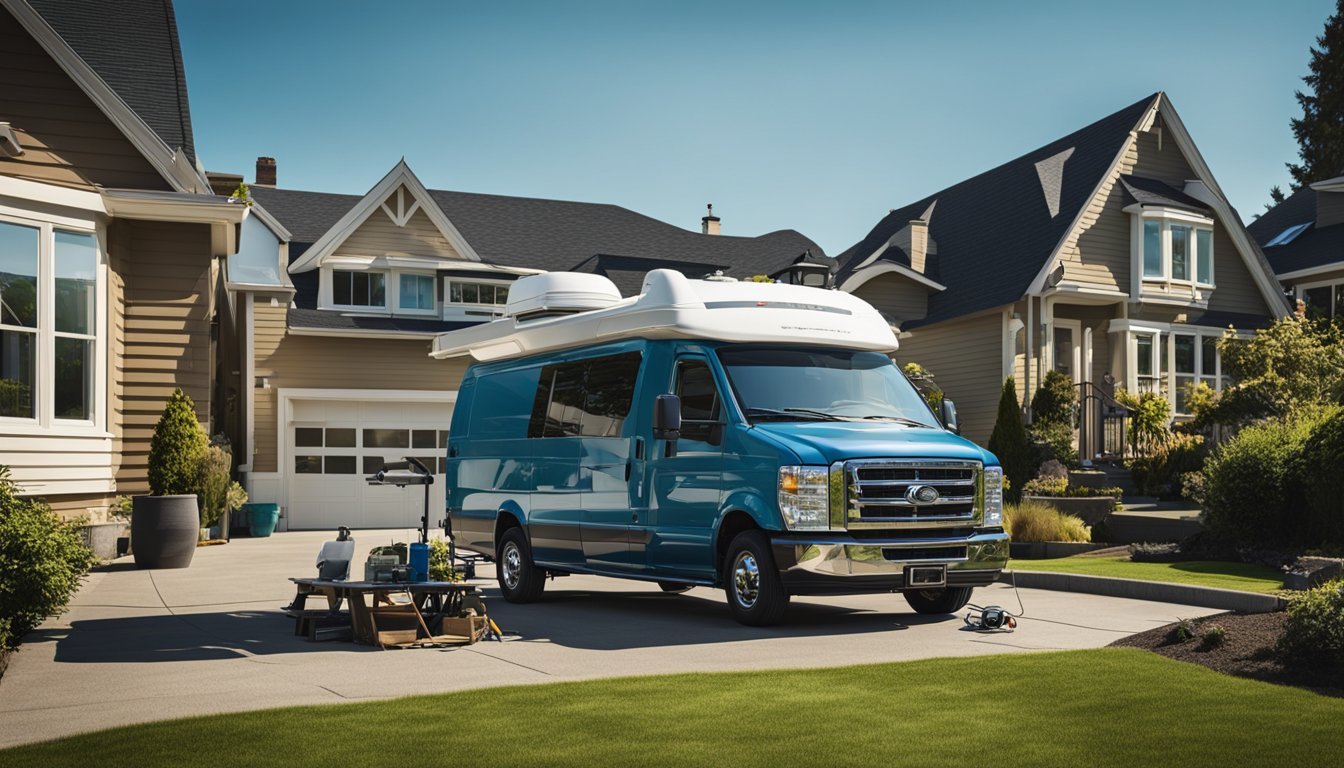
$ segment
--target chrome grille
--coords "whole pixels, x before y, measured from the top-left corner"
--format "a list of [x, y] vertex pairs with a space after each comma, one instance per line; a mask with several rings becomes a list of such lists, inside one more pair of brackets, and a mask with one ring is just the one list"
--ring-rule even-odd
[[[850, 528], [877, 527], [940, 527], [973, 524], [981, 506], [980, 485], [981, 465], [977, 462], [937, 460], [899, 460], [873, 459], [845, 462], [846, 522]], [[931, 502], [914, 499], [912, 490], [926, 485], [937, 491], [937, 499]]]

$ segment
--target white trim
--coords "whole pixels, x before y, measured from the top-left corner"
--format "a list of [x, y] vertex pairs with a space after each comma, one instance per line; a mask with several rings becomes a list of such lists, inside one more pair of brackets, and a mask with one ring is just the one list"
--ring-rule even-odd
[[381, 204], [403, 184], [420, 203], [420, 207], [464, 260], [482, 262], [480, 257], [433, 200], [428, 191], [411, 170], [404, 159], [397, 163], [363, 198], [329, 229], [296, 261], [288, 267], [291, 274], [309, 271], [319, 266], [377, 209], [393, 215]]
[[421, 340], [432, 341], [440, 332], [381, 331], [364, 329], [324, 329], [297, 327], [289, 327], [286, 331], [289, 335], [339, 338], [362, 337], [392, 340]]
[[255, 439], [255, 383], [255, 328], [254, 295], [246, 292], [242, 294], [241, 323], [243, 334], [242, 364], [243, 368], [242, 384], [245, 391], [244, 398], [244, 406], [245, 412], [243, 418], [245, 436], [244, 441], [249, 454], [238, 468], [239, 473], [250, 472], [257, 450]]
[[168, 146], [145, 122], [74, 50], [31, 6], [21, 0], [0, 0], [0, 2], [131, 143], [160, 175], [177, 191], [196, 193], [210, 190], [209, 183], [200, 172], [189, 164], [180, 152]]
[[1330, 192], [1344, 191], [1344, 176], [1341, 176], [1316, 182], [1309, 185], [1312, 190]]
[[235, 200], [202, 195], [198, 198], [180, 193], [162, 193], [138, 190], [106, 189], [101, 192], [108, 215], [143, 220], [209, 224], [211, 228], [211, 240], [212, 256], [227, 256], [237, 252], [239, 228], [248, 213], [248, 206]]
[[38, 202], [102, 214], [107, 213], [102, 196], [97, 192], [83, 190], [0, 175], [0, 195], [14, 198], [26, 202]]
[[1277, 277], [1280, 281], [1291, 280], [1310, 277], [1324, 273], [1335, 272], [1344, 272], [1344, 260], [1333, 262], [1329, 264], [1278, 274]]
[[1211, 227], [1216, 223], [1214, 219], [1204, 215], [1184, 209], [1165, 206], [1149, 205], [1136, 203], [1122, 208], [1123, 212], [1133, 215], [1137, 215], [1147, 218], [1156, 218], [1173, 220]]
[[283, 242], [288, 242], [292, 240], [292, 233], [262, 206], [255, 201], [251, 201], [247, 206], [248, 210], [254, 215]]
[[869, 281], [883, 274], [894, 273], [907, 278], [933, 291], [941, 291], [946, 290], [945, 286], [904, 265], [893, 262], [888, 261], [862, 268], [849, 276], [840, 287], [840, 290], [851, 293]]

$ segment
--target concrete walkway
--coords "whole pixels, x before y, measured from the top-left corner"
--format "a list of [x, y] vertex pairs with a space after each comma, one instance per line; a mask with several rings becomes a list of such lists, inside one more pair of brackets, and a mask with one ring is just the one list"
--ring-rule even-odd
[[[499, 599], [492, 580], [481, 580], [492, 615], [503, 628], [521, 633], [519, 640], [453, 649], [383, 651], [340, 642], [312, 643], [292, 635], [292, 622], [279, 610], [294, 594], [286, 577], [312, 574], [315, 553], [329, 532], [299, 532], [199, 549], [191, 569], [139, 572], [126, 558], [91, 576], [65, 615], [28, 636], [0, 683], [0, 748], [102, 728], [176, 717], [294, 705], [364, 700], [491, 686], [658, 673], [831, 666], [953, 656], [1095, 647], [1182, 618], [1214, 613], [1210, 609], [1081, 594], [1020, 590], [1027, 616], [1015, 633], [987, 635], [964, 630], [961, 618], [919, 616], [895, 595], [795, 599], [785, 626], [761, 630], [734, 623], [720, 591], [699, 588], [683, 595], [667, 595], [642, 582], [576, 576], [551, 581], [543, 603], [515, 607]], [[372, 546], [412, 538], [408, 531], [358, 531], [357, 564]], [[999, 585], [977, 590], [972, 602], [1017, 607], [1011, 587]]]

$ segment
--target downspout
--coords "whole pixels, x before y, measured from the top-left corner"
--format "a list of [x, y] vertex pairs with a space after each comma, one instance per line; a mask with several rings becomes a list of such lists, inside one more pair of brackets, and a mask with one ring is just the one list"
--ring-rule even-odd
[[1029, 398], [1027, 394], [1031, 392], [1032, 370], [1034, 363], [1034, 347], [1035, 327], [1033, 305], [1033, 298], [1029, 293], [1026, 298], [1027, 302], [1026, 339], [1026, 352], [1024, 364], [1024, 400], [1026, 404], [1024, 411], [1029, 421], [1030, 413]]

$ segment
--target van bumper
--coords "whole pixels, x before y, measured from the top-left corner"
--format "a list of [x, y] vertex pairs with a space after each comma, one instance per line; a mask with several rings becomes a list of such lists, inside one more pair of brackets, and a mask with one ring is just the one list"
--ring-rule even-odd
[[1004, 531], [995, 529], [964, 536], [931, 538], [855, 539], [849, 536], [801, 537], [776, 536], [772, 538], [773, 555], [786, 591], [796, 595], [819, 595], [895, 591], [905, 588], [906, 567], [913, 565], [945, 565], [947, 587], [985, 586], [995, 581], [1008, 563], [1009, 537]]

